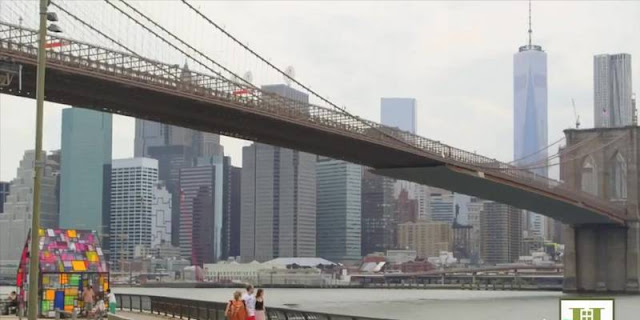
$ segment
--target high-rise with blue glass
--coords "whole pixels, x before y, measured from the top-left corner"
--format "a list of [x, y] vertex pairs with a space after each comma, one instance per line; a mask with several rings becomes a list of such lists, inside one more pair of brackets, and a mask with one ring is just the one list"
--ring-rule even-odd
[[381, 121], [383, 125], [394, 127], [404, 131], [407, 131], [414, 134], [416, 133], [416, 100], [413, 98], [381, 98]]
[[361, 259], [361, 203], [362, 167], [359, 165], [325, 157], [319, 156], [316, 164], [317, 186], [316, 192], [317, 196], [316, 235], [317, 255], [331, 261], [338, 262], [357, 261]]
[[[518, 52], [514, 55], [514, 157], [515, 165], [522, 167], [526, 167], [532, 172], [545, 177], [547, 176], [547, 160], [548, 130], [547, 107], [547, 56], [540, 45], [532, 45], [531, 38], [532, 31], [530, 23], [529, 32], [529, 40], [528, 44], [520, 47]], [[547, 237], [546, 226], [546, 217], [535, 213], [527, 213], [527, 228], [532, 236], [538, 236]]]
[[[60, 209], [60, 228], [97, 230], [100, 234], [107, 234], [109, 226], [110, 198], [110, 186], [112, 151], [112, 114], [81, 108], [68, 108], [63, 110], [62, 119]], [[103, 244], [108, 249], [108, 244]]]

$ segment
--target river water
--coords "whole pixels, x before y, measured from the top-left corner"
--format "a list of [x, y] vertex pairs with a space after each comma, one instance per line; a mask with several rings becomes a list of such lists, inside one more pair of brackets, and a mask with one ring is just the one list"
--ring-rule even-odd
[[[313, 311], [375, 317], [387, 319], [461, 319], [488, 320], [515, 319], [528, 320], [559, 320], [559, 298], [570, 296], [557, 292], [482, 291], [454, 290], [390, 289], [266, 289], [265, 299], [268, 306], [293, 308]], [[113, 288], [116, 294], [123, 293], [177, 297], [188, 299], [225, 302], [230, 299], [234, 289], [191, 289], [169, 288]], [[640, 319], [640, 296], [615, 296], [615, 312], [617, 320]], [[8, 288], [0, 288], [0, 292], [7, 292]]]

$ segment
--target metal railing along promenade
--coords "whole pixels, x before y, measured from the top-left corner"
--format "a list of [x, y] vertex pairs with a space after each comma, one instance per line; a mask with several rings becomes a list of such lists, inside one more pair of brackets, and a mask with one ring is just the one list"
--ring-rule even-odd
[[[190, 320], [221, 320], [226, 319], [224, 312], [228, 303], [184, 299], [156, 296], [125, 294], [117, 294], [118, 308], [123, 311], [142, 312], [168, 317]], [[266, 309], [266, 320], [382, 320], [382, 318], [374, 318], [333, 314], [305, 311], [271, 307], [267, 306]]]
[[[219, 76], [214, 76], [183, 69], [178, 65], [167, 64], [135, 55], [65, 38], [50, 35], [47, 42], [54, 45], [46, 52], [49, 67], [58, 66], [84, 74], [144, 87], [152, 88], [169, 94], [193, 96], [213, 104], [220, 104], [303, 125], [408, 152], [454, 166], [488, 174], [494, 177], [578, 202], [613, 217], [624, 220], [625, 214], [624, 208], [568, 186], [562, 183], [503, 162], [457, 148], [429, 139], [354, 116], [342, 111], [301, 102], [263, 91], [255, 87], [238, 83]], [[37, 31], [0, 21], [0, 53], [14, 59], [35, 62], [37, 58]]]

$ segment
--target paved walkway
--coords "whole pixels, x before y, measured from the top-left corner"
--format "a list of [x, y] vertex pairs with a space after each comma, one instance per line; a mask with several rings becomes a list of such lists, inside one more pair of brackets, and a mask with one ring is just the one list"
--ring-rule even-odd
[[[166, 317], [158, 315], [155, 315], [148, 313], [132, 312], [124, 311], [117, 311], [116, 314], [133, 320], [151, 320], [168, 319], [172, 317]], [[18, 317], [15, 315], [0, 315], [0, 320], [18, 320]], [[39, 320], [51, 320], [51, 318], [39, 318]], [[83, 317], [80, 317], [77, 319], [82, 320], [87, 319]], [[27, 318], [23, 316], [22, 320], [27, 320]]]
[[[172, 317], [167, 317], [158, 315], [154, 315], [150, 313], [145, 312], [141, 313], [142, 312], [136, 312], [122, 311], [118, 310], [117, 315], [134, 320], [151, 320], [168, 319]], [[18, 320], [15, 314], [10, 315], [0, 315], [0, 320]], [[51, 320], [51, 318], [40, 318], [37, 320]], [[79, 320], [83, 320], [88, 318], [78, 317]], [[22, 320], [27, 320], [27, 318], [23, 316]]]

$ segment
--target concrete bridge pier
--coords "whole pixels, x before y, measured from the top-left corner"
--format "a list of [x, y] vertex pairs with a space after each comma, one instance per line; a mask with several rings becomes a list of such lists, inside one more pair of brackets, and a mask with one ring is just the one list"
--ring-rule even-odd
[[596, 224], [569, 226], [565, 226], [564, 280], [563, 291], [584, 293], [595, 292], [601, 292], [640, 293], [639, 275], [640, 271], [640, 222], [628, 222], [626, 227], [608, 224]]

